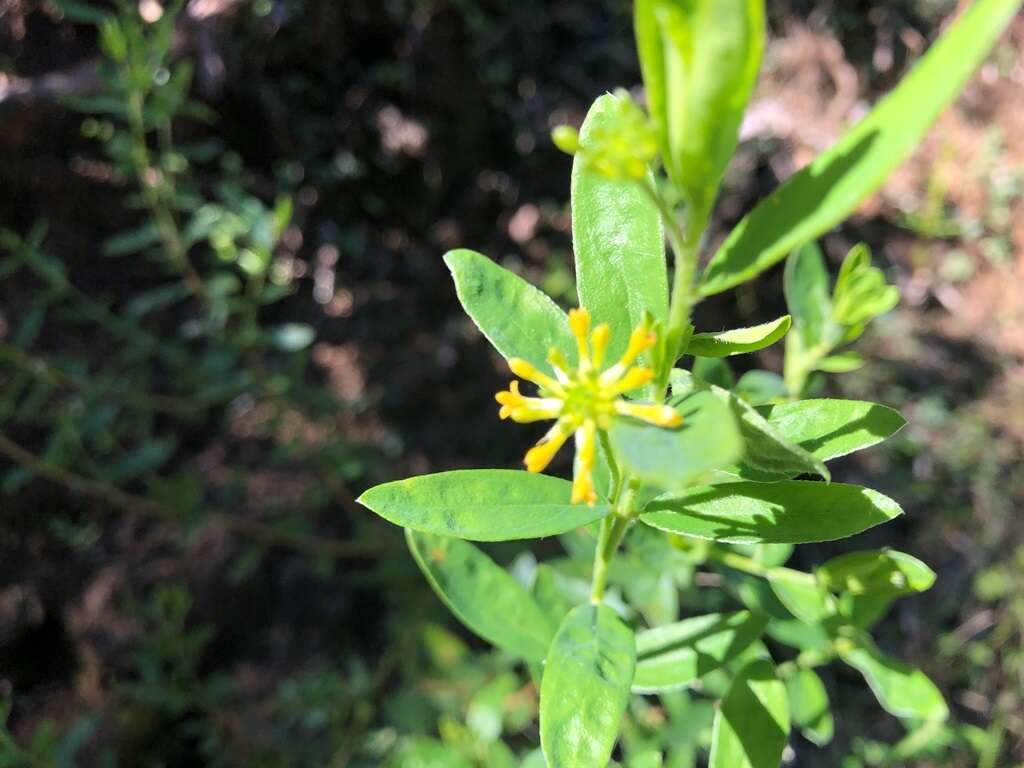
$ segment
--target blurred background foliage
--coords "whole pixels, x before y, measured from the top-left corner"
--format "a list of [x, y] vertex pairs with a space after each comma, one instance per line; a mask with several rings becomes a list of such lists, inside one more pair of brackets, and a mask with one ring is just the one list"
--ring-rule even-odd
[[[0, 0], [0, 766], [517, 766], [536, 741], [536, 693], [526, 671], [456, 628], [421, 578], [395, 531], [353, 503], [365, 486], [408, 474], [471, 466], [515, 466], [531, 435], [495, 439], [493, 395], [508, 375], [459, 310], [441, 255], [455, 245], [479, 248], [572, 306], [567, 161], [546, 138], [553, 125], [578, 122], [599, 93], [638, 82], [628, 0], [201, 0], [175, 1]], [[1013, 516], [1024, 497], [1024, 210], [1024, 24], [1020, 18], [983, 70], [915, 156], [853, 220], [822, 243], [833, 267], [855, 242], [867, 242], [906, 300], [858, 343], [868, 365], [829, 384], [836, 393], [900, 407], [911, 425], [887, 446], [837, 464], [836, 479], [870, 482], [905, 504], [906, 519], [847, 544], [802, 546], [796, 565], [807, 568], [850, 548], [891, 545], [929, 561], [940, 577], [928, 595], [903, 601], [878, 629], [880, 644], [921, 667], [944, 689], [955, 713], [951, 725], [905, 733], [849, 672], [830, 667], [824, 676], [837, 712], [837, 739], [823, 751], [794, 736], [787, 758], [797, 766], [1013, 766], [1024, 762], [1024, 537]], [[759, 198], [830, 143], [906, 70], [960, 4], [951, 0], [772, 0], [767, 61], [715, 221], [713, 243]], [[674, 746], [678, 767], [699, 764], [711, 721], [707, 702], [681, 694], [646, 700], [629, 714], [622, 758], [631, 766], [658, 765], [651, 751]], [[783, 311], [780, 269], [771, 276], [699, 307], [697, 324], [711, 329], [769, 319]], [[674, 564], [694, 606], [715, 600], [715, 577]], [[536, 578], [532, 554], [510, 544], [493, 550], [525, 579]], [[658, 582], [638, 551], [634, 587], [657, 608]], [[751, 363], [780, 371], [778, 348]]]

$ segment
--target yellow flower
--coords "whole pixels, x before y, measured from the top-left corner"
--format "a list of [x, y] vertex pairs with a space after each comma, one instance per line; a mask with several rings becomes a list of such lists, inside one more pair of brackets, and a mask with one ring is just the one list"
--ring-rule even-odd
[[608, 324], [599, 325], [591, 331], [591, 317], [586, 309], [575, 309], [569, 313], [569, 326], [577, 342], [579, 363], [573, 371], [559, 350], [553, 348], [547, 356], [555, 377], [547, 375], [528, 362], [518, 358], [509, 359], [509, 367], [516, 376], [534, 383], [539, 389], [539, 397], [526, 397], [520, 393], [518, 380], [510, 383], [508, 390], [496, 394], [500, 417], [522, 423], [553, 419], [556, 423], [526, 455], [524, 462], [529, 472], [542, 472], [570, 436], [574, 436], [577, 460], [572, 492], [572, 503], [585, 502], [592, 506], [597, 500], [593, 479], [597, 435], [600, 430], [608, 430], [614, 417], [633, 417], [660, 427], [676, 427], [683, 421], [681, 415], [669, 405], [628, 402], [621, 395], [647, 385], [655, 375], [651, 369], [633, 364], [639, 355], [655, 343], [656, 334], [642, 326], [634, 329], [625, 352], [618, 362], [605, 369], [603, 365], [611, 334]]

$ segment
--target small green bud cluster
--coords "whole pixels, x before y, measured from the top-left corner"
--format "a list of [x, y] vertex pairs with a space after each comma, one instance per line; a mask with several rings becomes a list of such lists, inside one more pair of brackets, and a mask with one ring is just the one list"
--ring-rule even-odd
[[887, 284], [886, 279], [881, 270], [871, 265], [871, 254], [867, 247], [862, 244], [851, 250], [843, 263], [834, 288], [832, 317], [835, 322], [847, 328], [846, 339], [855, 338], [871, 320], [889, 312], [899, 303], [899, 291], [895, 286]]
[[558, 148], [569, 154], [578, 156], [588, 170], [613, 180], [641, 181], [646, 178], [653, 160], [657, 157], [659, 148], [656, 128], [642, 108], [635, 103], [625, 90], [617, 90], [613, 100], [609, 101], [611, 111], [606, 121], [594, 126], [582, 136], [575, 129], [565, 125], [557, 127], [552, 133], [552, 140]]

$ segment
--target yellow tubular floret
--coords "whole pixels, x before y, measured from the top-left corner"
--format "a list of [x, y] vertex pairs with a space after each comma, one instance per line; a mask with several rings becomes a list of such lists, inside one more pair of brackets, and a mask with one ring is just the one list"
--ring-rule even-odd
[[651, 331], [643, 326], [639, 326], [632, 331], [628, 346], [619, 363], [625, 367], [630, 365], [641, 353], [652, 346], [656, 340], [656, 335]]
[[542, 388], [556, 394], [560, 394], [564, 392], [560, 384], [554, 379], [540, 371], [528, 361], [518, 358], [508, 358], [508, 365], [512, 372], [517, 376], [532, 382]]
[[593, 469], [596, 451], [596, 423], [592, 420], [588, 419], [576, 430], [575, 437], [578, 464], [573, 483], [571, 502], [576, 503], [585, 502], [592, 507], [595, 503], [597, 498], [593, 483]]
[[555, 424], [526, 454], [524, 461], [527, 470], [536, 473], [545, 470], [571, 434], [575, 437], [576, 457], [571, 498], [573, 503], [596, 504], [597, 497], [593, 476], [599, 431], [610, 429], [615, 418], [631, 417], [659, 427], [676, 427], [683, 421], [681, 415], [669, 405], [627, 402], [621, 396], [651, 383], [655, 375], [652, 369], [635, 363], [638, 357], [657, 342], [656, 335], [649, 327], [641, 326], [632, 331], [626, 351], [616, 363], [601, 372], [611, 340], [611, 328], [603, 323], [591, 328], [591, 314], [585, 309], [575, 309], [569, 312], [568, 322], [579, 351], [579, 364], [571, 365], [562, 349], [551, 348], [547, 357], [555, 378], [524, 359], [510, 358], [507, 363], [516, 376], [538, 386], [540, 396], [526, 397], [520, 392], [520, 381], [510, 382], [508, 390], [497, 393], [495, 398], [500, 405], [499, 417], [523, 423], [554, 419]]
[[561, 420], [533, 447], [526, 454], [524, 461], [527, 471], [534, 473], [539, 473], [545, 469], [558, 451], [566, 441], [571, 431], [566, 431]]
[[569, 372], [570, 366], [565, 356], [560, 350], [555, 347], [550, 347], [547, 359], [548, 363], [552, 366], [557, 379], [563, 385], [569, 383], [570, 379]]
[[585, 309], [574, 309], [569, 312], [568, 320], [570, 328], [577, 342], [580, 363], [579, 367], [581, 371], [589, 370], [591, 364], [587, 336], [590, 329], [591, 317], [589, 312]]
[[610, 388], [615, 394], [619, 394], [633, 390], [648, 384], [654, 378], [654, 374], [653, 370], [643, 367], [635, 367], [628, 370], [621, 379]]
[[624, 401], [616, 401], [615, 410], [620, 414], [633, 417], [659, 427], [674, 427], [682, 424], [682, 415], [669, 405], [628, 403]]

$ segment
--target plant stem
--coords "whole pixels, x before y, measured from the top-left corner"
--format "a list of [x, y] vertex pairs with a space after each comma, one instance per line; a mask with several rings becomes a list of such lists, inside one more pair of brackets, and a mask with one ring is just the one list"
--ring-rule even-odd
[[610, 468], [612, 485], [609, 497], [614, 500], [618, 499], [622, 490], [622, 476], [620, 471], [608, 436], [606, 430], [599, 430], [599, 439]]
[[612, 511], [602, 521], [595, 553], [592, 580], [591, 604], [597, 605], [603, 602], [609, 567], [626, 533], [636, 517], [633, 508], [635, 501], [635, 488], [627, 479], [625, 490]]
[[[77, 474], [48, 462], [19, 445], [0, 433], [0, 454], [38, 475], [60, 484], [72, 492], [102, 501], [121, 511], [179, 525], [185, 524], [189, 521], [179, 510], [148, 498], [125, 492], [116, 487]], [[278, 529], [271, 525], [224, 512], [212, 511], [204, 516], [204, 522], [216, 525], [227, 531], [241, 535], [267, 546], [283, 546], [317, 556], [337, 559], [371, 557], [378, 553], [378, 549], [351, 542], [324, 538]]]
[[[86, 380], [68, 374], [44, 360], [30, 355], [19, 348], [0, 341], [0, 359], [8, 362], [20, 369], [55, 386], [83, 393], [89, 392], [92, 387]], [[113, 390], [105, 394], [138, 410], [170, 413], [183, 417], [194, 417], [208, 404], [203, 401], [142, 392]]]
[[673, 365], [685, 352], [693, 331], [690, 321], [693, 308], [697, 300], [694, 290], [700, 244], [707, 225], [710, 213], [707, 207], [690, 206], [687, 210], [685, 226], [681, 226], [677, 214], [650, 183], [642, 183], [642, 187], [654, 203], [660, 213], [673, 254], [675, 267], [672, 291], [666, 330], [665, 358], [662, 362], [662, 370], [658, 372], [658, 382], [659, 395], [663, 398], [667, 388], [668, 376]]
[[770, 569], [757, 561], [735, 552], [711, 546], [706, 549], [706, 559], [745, 573], [760, 577], [765, 577]]
[[144, 110], [144, 94], [133, 86], [127, 97], [127, 118], [130, 132], [132, 165], [143, 197], [149, 210], [161, 241], [168, 255], [180, 271], [189, 289], [208, 309], [212, 304], [204, 282], [190, 260], [172, 211], [164, 198], [159, 185], [167, 185], [162, 170], [154, 167], [151, 161], [147, 143]]

